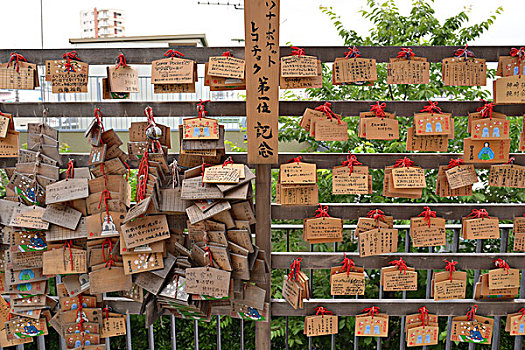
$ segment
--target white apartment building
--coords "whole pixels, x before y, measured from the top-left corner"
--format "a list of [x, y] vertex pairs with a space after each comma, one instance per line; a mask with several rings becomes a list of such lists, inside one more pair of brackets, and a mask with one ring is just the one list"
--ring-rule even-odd
[[125, 29], [123, 11], [115, 9], [99, 9], [95, 8], [90, 10], [81, 11], [80, 18], [81, 38], [100, 38], [119, 37], [124, 36], [124, 31]]

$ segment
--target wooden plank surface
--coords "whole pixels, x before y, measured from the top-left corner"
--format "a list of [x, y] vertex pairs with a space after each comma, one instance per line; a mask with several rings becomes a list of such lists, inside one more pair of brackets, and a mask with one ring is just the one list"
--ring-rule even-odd
[[[206, 63], [210, 56], [219, 56], [226, 51], [230, 51], [234, 57], [244, 58], [244, 46], [228, 47], [196, 47], [181, 46], [171, 47], [131, 48], [127, 47], [119, 48], [74, 48], [82, 61], [95, 65], [107, 65], [115, 62], [120, 52], [124, 54], [128, 64], [149, 64], [154, 60], [164, 58], [165, 52], [169, 49], [177, 50], [184, 54], [184, 58], [195, 60], [199, 63]], [[427, 58], [429, 62], [441, 62], [443, 58], [453, 57], [456, 50], [464, 46], [409, 46], [417, 56]], [[16, 52], [24, 56], [29, 62], [41, 65], [45, 64], [45, 60], [61, 59], [64, 53], [72, 51], [71, 47], [61, 49], [17, 49]], [[379, 62], [388, 62], [389, 58], [395, 57], [400, 50], [401, 46], [358, 46], [362, 57], [375, 59]], [[306, 54], [318, 57], [323, 62], [332, 62], [339, 57], [344, 57], [344, 53], [349, 49], [345, 46], [304, 46]], [[504, 56], [509, 54], [510, 49], [514, 47], [519, 48], [520, 44], [512, 46], [469, 46], [469, 50], [473, 51], [478, 58], [483, 58], [490, 62], [496, 62], [499, 56]], [[0, 62], [7, 62], [13, 49], [1, 49], [0, 54]], [[289, 46], [281, 46], [281, 56], [288, 56], [292, 51]]]
[[[444, 203], [432, 203], [428, 204], [424, 203], [320, 203], [323, 205], [328, 205], [328, 212], [331, 216], [348, 220], [352, 220], [366, 216], [370, 210], [380, 209], [387, 215], [393, 216], [395, 220], [407, 220], [418, 215], [423, 211], [425, 206], [430, 206], [431, 210], [436, 211], [436, 216], [444, 218], [448, 220], [461, 220], [461, 218], [470, 214], [473, 209], [486, 209], [490, 217], [497, 217], [501, 220], [511, 220], [515, 217], [524, 215], [525, 209], [525, 205], [518, 203]], [[283, 206], [276, 204], [272, 204], [272, 220], [301, 220], [307, 218], [313, 217], [314, 213], [318, 206]]]
[[[47, 109], [48, 117], [63, 118], [67, 117], [78, 118], [92, 118], [94, 108], [100, 108], [103, 117], [143, 117], [145, 107], [151, 106], [155, 116], [187, 117], [196, 115], [196, 107], [198, 102], [188, 101], [151, 102], [146, 101], [142, 102], [118, 100], [120, 102], [38, 102], [0, 103], [0, 110], [5, 113], [9, 113], [17, 117], [38, 117], [42, 115], [43, 108]], [[205, 103], [210, 117], [225, 116], [246, 116], [245, 101], [214, 101]], [[451, 113], [455, 116], [466, 116], [484, 105], [482, 101], [439, 101], [438, 106], [445, 112]], [[377, 101], [331, 101], [333, 111], [344, 116], [358, 116], [360, 112], [369, 111], [371, 105]], [[326, 101], [279, 101], [279, 116], [302, 116], [306, 108], [314, 108], [322, 104]], [[425, 101], [385, 101], [387, 105], [386, 111], [395, 113], [399, 116], [412, 116], [415, 112], [419, 112], [429, 102]], [[525, 103], [515, 105], [498, 105], [493, 110], [511, 116], [520, 116], [525, 114]]]
[[[523, 253], [451, 253], [447, 252], [433, 253], [412, 253], [402, 252], [385, 254], [360, 258], [358, 252], [346, 252], [347, 257], [353, 259], [357, 266], [362, 266], [366, 269], [378, 269], [388, 266], [391, 261], [403, 258], [409, 267], [414, 267], [418, 270], [424, 270], [428, 269], [437, 270], [444, 270], [445, 264], [444, 260], [453, 260], [458, 262], [455, 268], [459, 271], [474, 269], [493, 269], [494, 265], [493, 261], [499, 258], [503, 259], [513, 268], [525, 269], [525, 261]], [[329, 269], [335, 266], [340, 266], [344, 258], [344, 252], [272, 252], [272, 269], [288, 269], [294, 258], [302, 257], [301, 266], [302, 269]]]
[[[396, 160], [406, 156], [415, 162], [416, 165], [426, 169], [437, 169], [439, 165], [446, 165], [451, 158], [461, 158], [463, 154], [457, 153], [356, 153], [358, 160], [373, 169], [383, 169], [387, 166], [393, 165]], [[331, 169], [336, 166], [346, 159], [348, 153], [290, 153], [284, 152], [279, 154], [279, 164], [272, 165], [272, 169], [278, 169], [280, 164], [286, 163], [290, 159], [301, 156], [303, 162], [312, 163], [317, 164], [317, 169]], [[61, 155], [64, 168], [67, 164], [68, 160], [73, 159], [76, 167], [88, 166], [88, 154], [78, 153], [65, 153]], [[227, 153], [225, 157], [232, 156], [234, 163], [246, 163], [246, 153], [238, 152], [240, 153]], [[16, 158], [0, 158], [0, 167], [14, 167], [16, 163]], [[516, 164], [525, 165], [525, 153], [511, 153], [510, 156], [515, 158]], [[130, 168], [134, 169], [138, 168], [138, 161], [128, 161]], [[179, 156], [175, 154], [168, 154], [168, 162], [170, 163]], [[490, 164], [476, 165], [476, 169], [486, 169], [490, 168]], [[21, 143], [25, 141], [25, 135], [21, 135]]]
[[391, 316], [401, 316], [409, 314], [416, 314], [420, 307], [425, 306], [429, 309], [429, 313], [436, 314], [440, 316], [458, 316], [465, 315], [474, 304], [478, 305], [477, 315], [490, 316], [505, 316], [509, 313], [518, 312], [521, 307], [525, 303], [525, 299], [517, 299], [513, 301], [485, 301], [470, 299], [464, 299], [434, 302], [432, 299], [312, 299], [304, 301], [304, 308], [295, 310], [283, 299], [274, 299], [272, 302], [272, 316], [299, 316], [314, 315], [316, 307], [323, 306], [340, 316], [354, 316], [361, 313], [364, 308], [375, 306], [379, 307], [381, 312], [385, 312]]

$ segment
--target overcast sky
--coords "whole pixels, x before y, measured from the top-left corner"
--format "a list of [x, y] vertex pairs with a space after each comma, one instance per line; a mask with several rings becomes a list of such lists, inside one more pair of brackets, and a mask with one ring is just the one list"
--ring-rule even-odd
[[[236, 10], [230, 6], [206, 6], [197, 4], [198, 0], [129, 0], [125, 1], [109, 0], [84, 0], [78, 1], [42, 0], [44, 7], [44, 48], [66, 48], [70, 46], [67, 39], [80, 37], [80, 11], [92, 8], [114, 8], [123, 10], [126, 24], [126, 35], [164, 35], [205, 33], [210, 46], [227, 46], [236, 45], [231, 39], [244, 38], [243, 23], [243, 10]], [[371, 25], [359, 15], [358, 11], [366, 5], [366, 0], [281, 0], [281, 46], [289, 42], [299, 46], [320, 45], [341, 45], [342, 42], [326, 15], [322, 14], [319, 9], [320, 5], [333, 6], [335, 11], [340, 14], [345, 27], [355, 29], [361, 34], [366, 35]], [[525, 45], [525, 39], [522, 28], [525, 9], [525, 0], [435, 0], [434, 7], [440, 20], [452, 16], [466, 7], [472, 8], [469, 14], [470, 23], [477, 23], [501, 5], [505, 9], [491, 29], [473, 44], [484, 45]], [[40, 0], [26, 0], [24, 1], [2, 1], [2, 12], [0, 48], [8, 49], [41, 48], [40, 29]], [[409, 10], [410, 0], [398, 0], [399, 7], [405, 13]], [[243, 0], [228, 0], [233, 4]]]

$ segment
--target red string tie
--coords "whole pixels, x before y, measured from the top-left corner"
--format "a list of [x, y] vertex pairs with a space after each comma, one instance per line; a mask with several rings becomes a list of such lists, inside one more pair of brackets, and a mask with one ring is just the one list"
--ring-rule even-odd
[[361, 57], [361, 56], [360, 52], [356, 46], [352, 46], [354, 47], [348, 47], [348, 50], [350, 51], [345, 52], [345, 58], [349, 59], [350, 58], [354, 58]]
[[229, 57], [233, 57], [230, 51], [227, 51], [223, 53], [222, 56]]
[[505, 260], [501, 259], [499, 259], [492, 261], [494, 262], [496, 267], [502, 268], [506, 270], [506, 273], [508, 276], [510, 268], [508, 264]]
[[460, 165], [462, 165], [464, 164], [464, 160], [460, 158], [454, 159], [453, 158], [449, 161], [448, 168], [449, 169], [451, 169]]
[[471, 213], [466, 217], [468, 218], [490, 218], [487, 211], [484, 209], [473, 209]]
[[468, 50], [468, 45], [465, 45], [465, 47], [461, 49], [457, 49], [455, 53], [455, 56], [459, 57], [463, 56], [466, 60], [469, 57], [474, 57], [474, 53], [472, 51]]
[[70, 177], [73, 178], [74, 174], [74, 162], [73, 160], [69, 160], [67, 165], [66, 176], [66, 180], [67, 182]]
[[424, 211], [419, 214], [418, 217], [424, 217], [424, 220], [427, 221], [429, 228], [431, 225], [431, 218], [434, 217], [435, 219], [436, 215], [436, 212], [431, 210], [430, 209], [427, 205], [425, 208], [424, 206]]
[[333, 118], [336, 118], [337, 119], [339, 124], [341, 124], [342, 123], [340, 117], [334, 113], [331, 109], [331, 103], [329, 102], [325, 102], [325, 104], [317, 107], [315, 107], [315, 110], [323, 112], [329, 119], [329, 120], [333, 120]]
[[381, 220], [380, 219], [384, 221], [385, 219], [385, 214], [382, 210], [376, 209], [368, 212], [367, 215], [368, 218], [372, 218], [376, 220], [377, 221]]
[[65, 72], [76, 72], [72, 64], [71, 65], [71, 60], [80, 61], [80, 59], [78, 56], [76, 51], [70, 51], [72, 52], [68, 52], [63, 55], [63, 59], [66, 59], [65, 70]]
[[394, 265], [399, 271], [404, 273], [405, 274], [406, 274], [407, 268], [406, 262], [401, 258], [398, 260], [391, 261], [389, 264], [392, 265]]
[[399, 58], [403, 58], [410, 59], [410, 58], [415, 56], [415, 54], [412, 50], [411, 48], [402, 48], [398, 53], [396, 57]]
[[103, 119], [101, 112], [99, 108], [95, 108], [94, 111], [94, 116], [96, 120], [99, 127], [101, 128], [102, 132], [104, 132]]
[[302, 156], [298, 156], [300, 157], [296, 157], [291, 159], [286, 162], [288, 163], [300, 163], [302, 158]]
[[351, 271], [355, 266], [355, 262], [351, 259], [346, 256], [346, 253], [344, 253], [344, 258], [342, 262], [343, 266], [341, 267], [340, 272], [346, 271], [348, 277]]
[[106, 209], [106, 213], [108, 222], [109, 224], [109, 218], [110, 214], [109, 213], [109, 209], [107, 204], [107, 200], [112, 198], [111, 197], [109, 190], [105, 189], [103, 190], [101, 194], [101, 199], [100, 197], [98, 208], [100, 208], [103, 200]]
[[486, 101], [482, 99], [480, 100], [485, 103], [484, 104], [482, 107], [477, 108], [477, 112], [480, 112], [481, 117], [483, 118], [487, 118], [492, 119], [493, 109], [495, 105], [494, 103]]
[[184, 53], [183, 55], [181, 52], [171, 49], [167, 51], [166, 52], [164, 55], [165, 57], [169, 57], [174, 58], [174, 57], [179, 58], [184, 57]]
[[519, 319], [520, 321], [525, 315], [525, 308], [521, 308], [518, 312], [520, 312], [522, 314]]
[[290, 266], [290, 272], [288, 275], [288, 281], [292, 280], [297, 281], [298, 277], [298, 273], [300, 272], [300, 262], [303, 260], [300, 257], [295, 259], [294, 260]]
[[515, 162], [515, 157], [510, 157], [508, 161], [507, 160], [506, 164], [514, 164]]
[[116, 69], [120, 68], [118, 67], [122, 67], [124, 68], [128, 67], [124, 54], [120, 53], [117, 59], [117, 64]]
[[305, 55], [305, 52], [303, 48], [295, 47], [293, 45], [291, 55], [297, 55], [300, 59], [302, 55]]
[[325, 315], [333, 315], [333, 313], [334, 312], [330, 311], [324, 307], [317, 307], [315, 309], [316, 313], [316, 317], [318, 315], [324, 316]]
[[66, 241], [64, 245], [64, 249], [66, 249], [66, 246], [69, 250], [70, 255], [71, 269], [73, 272], [74, 268], [72, 252], [72, 241], [70, 240], [68, 241]]
[[208, 111], [206, 111], [205, 107], [205, 103], [208, 102], [210, 102], [210, 100], [205, 100], [199, 99], [199, 103], [197, 104], [198, 116], [200, 118], [205, 117], [208, 115]]
[[233, 165], [234, 163], [232, 158], [231, 156], [227, 158], [224, 162], [222, 166], [223, 168], [228, 165], [230, 164]]
[[27, 61], [22, 55], [13, 52], [12, 54], [11, 52], [10, 58], [7, 65], [8, 69], [11, 63], [11, 62], [15, 61], [15, 64], [16, 72], [19, 72], [20, 65], [20, 61], [28, 62]]
[[214, 267], [212, 253], [209, 247], [207, 246], [206, 245], [205, 249], [204, 249], [209, 258], [210, 262], [210, 266], [213, 267]]
[[201, 184], [203, 188], [204, 186], [204, 182], [203, 182], [205, 170], [206, 167], [211, 166], [211, 164], [203, 163], [202, 162], [201, 169]]
[[385, 111], [386, 105], [384, 102], [380, 104], [379, 102], [375, 102], [377, 103], [375, 105], [371, 105], [370, 111], [375, 113], [376, 117], [382, 118], [383, 119], [386, 115]]
[[452, 278], [453, 272], [457, 272], [456, 271], [455, 265], [456, 266], [458, 262], [456, 261], [451, 261], [445, 260], [446, 264], [445, 268], [448, 272], [449, 270], [450, 275], [449, 278], [451, 282], [452, 280]]
[[525, 58], [525, 47], [521, 47], [520, 49], [512, 48], [510, 51], [510, 55], [518, 58], [518, 65], [521, 65], [521, 61]]
[[475, 321], [476, 312], [478, 308], [478, 306], [479, 305], [475, 304], [470, 311], [467, 312], [466, 317], [467, 315], [467, 320], [470, 321], [470, 320]]
[[[102, 248], [103, 259], [106, 263], [114, 258], [111, 253], [112, 253], [113, 247], [112, 242], [110, 238], [105, 238], [105, 239], [103, 243]], [[109, 255], [109, 259], [106, 259], [105, 250], [106, 245], [108, 247]]]
[[419, 308], [418, 311], [420, 313], [419, 315], [419, 319], [421, 320], [423, 327], [424, 327], [429, 324], [429, 315], [428, 310], [425, 305], [424, 307]]
[[375, 316], [373, 315], [379, 314], [379, 307], [371, 306], [373, 307], [363, 309], [362, 312], [365, 313], [373, 318]]
[[344, 166], [347, 166], [349, 169], [349, 174], [351, 175], [353, 171], [353, 166], [358, 166], [363, 164], [357, 160], [357, 157], [349, 152], [349, 155], [347, 155], [347, 160], [342, 162], [341, 164]]
[[423, 107], [420, 112], [426, 113], [430, 113], [433, 115], [434, 113], [441, 114], [442, 114], [442, 112], [441, 108], [437, 106], [438, 104], [438, 102], [428, 101], [429, 105]]
[[320, 204], [319, 203], [319, 207], [314, 213], [316, 218], [325, 217], [330, 217], [330, 215], [328, 213], [328, 206], [324, 206], [324, 207]]
[[395, 168], [402, 167], [400, 168], [404, 167], [408, 168], [415, 165], [415, 163], [407, 157], [402, 158], [404, 159], [397, 159], [393, 167]]

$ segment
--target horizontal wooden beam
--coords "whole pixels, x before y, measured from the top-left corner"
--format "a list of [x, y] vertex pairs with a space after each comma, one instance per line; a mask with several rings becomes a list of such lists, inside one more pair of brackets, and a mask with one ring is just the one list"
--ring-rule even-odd
[[[127, 47], [117, 48], [75, 48], [79, 58], [84, 62], [95, 65], [106, 65], [113, 64], [120, 53], [124, 54], [128, 64], [149, 64], [154, 60], [164, 58], [165, 52], [169, 49], [177, 50], [184, 54], [184, 58], [195, 60], [198, 64], [207, 62], [210, 56], [219, 56], [226, 51], [230, 51], [234, 57], [244, 58], [244, 47], [240, 46], [230, 47], [195, 47], [181, 46], [179, 47], [171, 47], [131, 48]], [[62, 58], [64, 53], [72, 51], [71, 47], [62, 49], [6, 49], [0, 50], [0, 62], [7, 62], [12, 51], [22, 55], [30, 62], [42, 65], [48, 60]], [[441, 62], [443, 58], [454, 56], [455, 51], [464, 46], [410, 46], [418, 57], [426, 57], [429, 62]], [[400, 46], [358, 46], [362, 57], [375, 59], [379, 62], [388, 62], [390, 58], [396, 57], [401, 48]], [[332, 62], [339, 57], [343, 57], [348, 48], [344, 46], [304, 46], [306, 54], [318, 57], [323, 62]], [[509, 55], [511, 47], [521, 47], [518, 45], [513, 46], [469, 46], [469, 50], [473, 51], [477, 58], [483, 58], [490, 62], [497, 62], [499, 56]], [[288, 56], [291, 52], [291, 48], [287, 46], [280, 47], [281, 56]]]
[[[100, 108], [103, 117], [131, 117], [144, 116], [144, 110], [147, 106], [151, 106], [155, 116], [182, 117], [195, 116], [197, 103], [190, 101], [141, 102], [120, 100], [117, 102], [46, 102], [32, 103], [28, 102], [10, 103], [0, 103], [0, 111], [10, 113], [17, 117], [41, 117], [45, 107], [48, 117], [62, 118], [66, 117], [79, 118], [92, 118], [94, 108]], [[210, 117], [229, 116], [246, 116], [245, 101], [214, 101], [205, 103]], [[345, 116], [358, 116], [360, 112], [369, 111], [371, 105], [377, 101], [329, 101], [332, 105], [332, 110], [336, 113]], [[450, 113], [454, 116], [466, 116], [484, 104], [480, 101], [439, 101], [439, 107], [445, 112]], [[429, 102], [425, 101], [386, 101], [386, 111], [394, 112], [399, 116], [411, 116], [422, 109]], [[306, 108], [315, 108], [326, 101], [280, 101], [279, 113], [282, 116], [302, 116]], [[525, 114], [525, 103], [515, 105], [498, 105], [493, 110], [511, 116], [520, 116]]]
[[[457, 269], [461, 270], [484, 269], [488, 270], [494, 268], [494, 260], [500, 258], [504, 260], [513, 268], [525, 269], [525, 261], [523, 253], [449, 253], [445, 252], [433, 253], [410, 253], [402, 252], [385, 254], [361, 258], [357, 252], [346, 252], [346, 256], [354, 260], [356, 265], [364, 267], [366, 269], [378, 269], [388, 266], [391, 261], [403, 258], [409, 267], [414, 267], [418, 270], [434, 269], [435, 270], [443, 270], [445, 266], [445, 260], [453, 261], [458, 261]], [[302, 258], [301, 265], [301, 269], [329, 269], [335, 266], [340, 266], [344, 258], [344, 252], [272, 252], [272, 269], [288, 269], [293, 260], [297, 258]]]
[[315, 299], [305, 300], [303, 309], [294, 309], [285, 299], [273, 299], [271, 308], [272, 312], [272, 316], [303, 316], [315, 314], [315, 308], [322, 306], [340, 316], [353, 316], [363, 313], [363, 309], [373, 306], [379, 307], [381, 312], [386, 313], [390, 316], [402, 316], [412, 314], [417, 314], [419, 308], [425, 306], [429, 309], [429, 313], [441, 316], [464, 316], [474, 304], [478, 304], [477, 315], [490, 316], [505, 316], [509, 313], [513, 313], [518, 312], [525, 302], [525, 299], [516, 299], [512, 301], [485, 301], [470, 299], [465, 299], [442, 301], [436, 302], [432, 299]]
[[[462, 154], [456, 153], [357, 153], [356, 155], [359, 161], [373, 169], [383, 169], [387, 166], [393, 165], [398, 158], [408, 157], [414, 161], [416, 165], [426, 169], [437, 169], [439, 165], [446, 165], [451, 158], [455, 158], [462, 157]], [[272, 169], [278, 169], [280, 164], [285, 164], [288, 160], [301, 156], [303, 162], [316, 164], [318, 169], [331, 169], [336, 166], [346, 159], [348, 153], [290, 153], [284, 152], [279, 154], [279, 164], [272, 165]], [[88, 166], [89, 155], [82, 153], [63, 153], [62, 156], [63, 167], [67, 165], [68, 160], [73, 159], [76, 167]], [[240, 152], [226, 154], [226, 157], [231, 156], [236, 163], [247, 163], [246, 153]], [[16, 158], [0, 158], [0, 167], [14, 167], [16, 163]], [[525, 153], [514, 153], [509, 155], [515, 158], [516, 164], [525, 164]], [[486, 169], [490, 168], [490, 164], [477, 164], [476, 169]], [[133, 169], [138, 167], [138, 161], [128, 161], [129, 166]], [[176, 154], [168, 154], [168, 162], [171, 162], [179, 156]]]
[[[432, 210], [436, 211], [438, 217], [442, 217], [448, 220], [461, 220], [461, 218], [470, 214], [473, 209], [486, 209], [491, 217], [497, 217], [501, 220], [511, 220], [515, 217], [524, 215], [525, 209], [525, 205], [518, 203], [459, 203], [432, 203], [428, 204], [422, 203], [320, 203], [328, 206], [328, 211], [331, 216], [348, 220], [354, 220], [365, 216], [370, 210], [379, 209], [385, 212], [386, 215], [394, 216], [394, 220], [407, 220], [418, 215], [423, 211], [425, 206], [429, 206]], [[312, 217], [318, 206], [283, 206], [276, 204], [272, 204], [272, 220], [284, 220], [303, 219]]]

